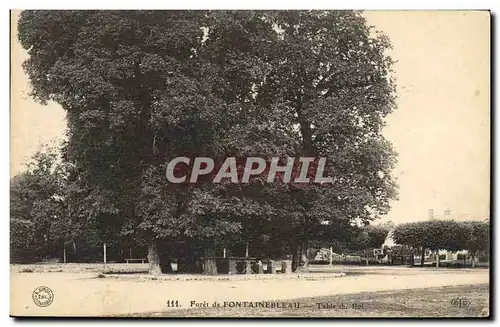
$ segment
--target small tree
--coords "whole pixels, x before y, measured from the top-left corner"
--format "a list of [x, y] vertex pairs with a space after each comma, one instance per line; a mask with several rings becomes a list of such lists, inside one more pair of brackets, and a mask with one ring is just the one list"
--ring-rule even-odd
[[[63, 166], [58, 160], [57, 148], [43, 146], [30, 160], [26, 171], [12, 178], [10, 182], [10, 200], [11, 208], [10, 212], [11, 234], [11, 252], [16, 253], [22, 261], [36, 257], [40, 259], [45, 256], [53, 256], [59, 254], [62, 248], [58, 246], [66, 237], [71, 226], [62, 222], [66, 217], [65, 202], [64, 204], [65, 171]], [[57, 226], [65, 227], [59, 229]]]
[[421, 250], [421, 260], [420, 265], [423, 266], [424, 262], [425, 253], [426, 236], [426, 226], [421, 222], [417, 223], [411, 223], [401, 224], [396, 227], [393, 232], [392, 236], [396, 244], [405, 245], [416, 250]]
[[381, 247], [384, 243], [390, 231], [387, 227], [382, 225], [377, 225], [379, 226], [370, 226], [366, 227], [366, 231], [368, 236], [368, 244], [370, 248], [381, 248]]
[[387, 227], [382, 225], [376, 226], [368, 225], [360, 228], [358, 233], [349, 243], [348, 248], [353, 250], [362, 251], [365, 257], [366, 264], [368, 265], [368, 256], [369, 252], [376, 248], [380, 248], [385, 241], [390, 231]]
[[470, 232], [470, 236], [466, 242], [464, 247], [471, 254], [472, 264], [472, 268], [475, 268], [475, 258], [478, 253], [482, 251], [489, 251], [489, 244], [490, 234], [489, 225], [488, 221], [471, 221], [462, 223], [469, 228]]

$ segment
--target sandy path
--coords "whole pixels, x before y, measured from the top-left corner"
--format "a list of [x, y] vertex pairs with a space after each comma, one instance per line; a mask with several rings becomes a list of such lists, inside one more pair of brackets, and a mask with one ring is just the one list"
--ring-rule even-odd
[[[198, 281], [131, 280], [110, 278], [96, 278], [97, 273], [19, 273], [11, 270], [11, 315], [42, 315], [93, 316], [161, 311], [167, 310], [166, 300], [178, 300], [182, 309], [190, 308], [191, 301], [206, 302], [210, 305], [215, 301], [242, 301], [289, 300], [304, 297], [404, 289], [453, 285], [489, 283], [489, 270], [442, 270], [384, 269], [376, 274], [350, 275], [341, 278], [313, 280], [295, 279], [248, 280], [211, 281], [204, 280]], [[54, 301], [50, 306], [43, 308], [37, 307], [31, 299], [33, 290], [40, 285], [49, 286], [54, 294]]]

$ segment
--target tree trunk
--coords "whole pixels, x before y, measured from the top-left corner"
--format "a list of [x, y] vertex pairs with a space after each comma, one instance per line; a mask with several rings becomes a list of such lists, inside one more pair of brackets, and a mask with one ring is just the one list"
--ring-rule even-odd
[[216, 275], [218, 274], [215, 256], [215, 250], [212, 246], [205, 248], [204, 255], [204, 261], [203, 274], [208, 275]]
[[309, 271], [308, 262], [307, 252], [308, 246], [308, 241], [306, 240], [302, 240], [299, 249], [300, 258], [299, 265], [297, 269], [298, 272], [307, 272]]
[[420, 266], [423, 267], [424, 267], [425, 255], [425, 247], [422, 247], [421, 258]]
[[471, 254], [471, 267], [474, 268], [475, 268], [475, 255], [473, 254]]
[[63, 250], [63, 261], [65, 265], [67, 261], [66, 260], [66, 247], [64, 243]]
[[147, 254], [149, 265], [149, 274], [152, 275], [159, 275], [162, 273], [160, 263], [160, 258], [157, 245], [157, 240], [153, 238], [151, 238], [148, 245], [148, 256]]
[[298, 247], [296, 243], [294, 242], [292, 246], [292, 271], [295, 272], [299, 268], [300, 256]]

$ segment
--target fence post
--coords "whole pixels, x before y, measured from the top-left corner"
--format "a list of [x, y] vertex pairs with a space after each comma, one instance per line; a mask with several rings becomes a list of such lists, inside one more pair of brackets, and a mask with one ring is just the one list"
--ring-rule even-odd
[[436, 252], [436, 268], [439, 268], [440, 262], [439, 254], [439, 250], [437, 247]]
[[106, 243], [103, 244], [104, 259], [104, 264], [106, 264]]

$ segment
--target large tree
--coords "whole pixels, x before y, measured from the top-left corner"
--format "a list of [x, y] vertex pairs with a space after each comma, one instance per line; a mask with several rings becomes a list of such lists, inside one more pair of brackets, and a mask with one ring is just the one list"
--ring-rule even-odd
[[[292, 151], [304, 156], [323, 156], [328, 158], [328, 169], [335, 182], [329, 188], [311, 184], [306, 187], [288, 186], [287, 192], [293, 203], [288, 212], [290, 224], [295, 226], [296, 237], [292, 240], [296, 265], [300, 259], [307, 266], [306, 252], [316, 226], [330, 220], [332, 228], [338, 228], [340, 220], [361, 222], [374, 219], [389, 210], [389, 200], [396, 196], [395, 185], [390, 175], [395, 161], [395, 155], [390, 144], [382, 135], [384, 119], [394, 108], [394, 86], [391, 76], [392, 59], [386, 53], [390, 46], [388, 39], [368, 26], [365, 19], [360, 12], [348, 11], [279, 11], [252, 13], [253, 17], [258, 16], [255, 25], [262, 26], [249, 42], [239, 42], [241, 38], [234, 38], [233, 30], [240, 32], [243, 27], [248, 34], [255, 30], [241, 24], [226, 26], [226, 33], [220, 33], [218, 28], [213, 28], [218, 47], [230, 52], [227, 61], [246, 59], [248, 53], [257, 53], [266, 64], [253, 81], [253, 90], [248, 101], [264, 107], [272, 105], [280, 110], [281, 117], [287, 118], [274, 123], [284, 122], [287, 129], [291, 121], [295, 132], [296, 147]], [[231, 19], [241, 21], [240, 16], [244, 14], [238, 12], [230, 15]]]
[[[395, 196], [395, 186], [389, 174], [394, 162], [394, 152], [381, 133], [385, 117], [394, 107], [394, 87], [390, 78], [391, 59], [384, 53], [390, 46], [387, 39], [370, 28], [359, 11], [285, 11], [281, 12], [243, 11], [24, 11], [19, 22], [19, 39], [30, 56], [24, 65], [33, 87], [32, 96], [42, 102], [56, 100], [67, 112], [69, 142], [64, 156], [73, 165], [73, 175], [69, 183], [78, 204], [71, 208], [75, 215], [95, 220], [107, 234], [121, 232], [148, 241], [150, 273], [160, 273], [158, 240], [202, 242], [207, 250], [204, 256], [208, 273], [214, 273], [214, 243], [253, 227], [257, 218], [265, 228], [287, 225], [286, 240], [298, 266], [302, 255], [304, 268], [308, 259], [304, 256], [317, 226], [328, 224], [332, 229], [352, 222], [371, 220], [388, 210], [388, 201]], [[300, 187], [294, 185], [251, 183], [243, 186], [226, 183], [219, 185], [174, 185], [166, 183], [164, 162], [178, 156], [223, 158], [229, 156], [301, 156], [327, 156], [329, 173], [335, 182], [328, 187], [311, 184]], [[274, 234], [280, 244], [284, 237]]]
[[[225, 85], [233, 83], [217, 73], [218, 65], [201, 57], [204, 33], [201, 27], [207, 24], [207, 13], [194, 11], [63, 11], [24, 11], [21, 16], [19, 27], [19, 37], [23, 46], [29, 51], [30, 57], [24, 65], [33, 87], [32, 95], [42, 102], [53, 99], [67, 111], [69, 140], [64, 157], [75, 166], [70, 188], [76, 196], [73, 214], [83, 218], [95, 220], [97, 225], [104, 225], [108, 234], [120, 231], [126, 234], [137, 232], [136, 237], [146, 238], [149, 244], [150, 272], [160, 273], [160, 265], [157, 246], [157, 239], [194, 237], [205, 238], [209, 244], [223, 234], [237, 232], [239, 223], [232, 221], [236, 215], [221, 214], [219, 208], [224, 206], [231, 211], [238, 211], [232, 204], [234, 197], [224, 195], [225, 190], [187, 185], [169, 185], [165, 179], [165, 162], [178, 156], [193, 156], [223, 157], [229, 154], [247, 155], [252, 149], [242, 149], [244, 143], [259, 148], [255, 138], [247, 139], [272, 128], [268, 122], [274, 117], [263, 115], [266, 108], [246, 105], [238, 94], [230, 96], [214, 87], [219, 80]], [[213, 257], [213, 251], [208, 251], [205, 257]], [[238, 90], [240, 95], [248, 91], [249, 85], [246, 90]], [[238, 69], [238, 73], [247, 73], [242, 69]], [[269, 153], [274, 152], [272, 148], [266, 148]], [[253, 115], [245, 114], [253, 110]], [[246, 71], [255, 69], [249, 66]]]

